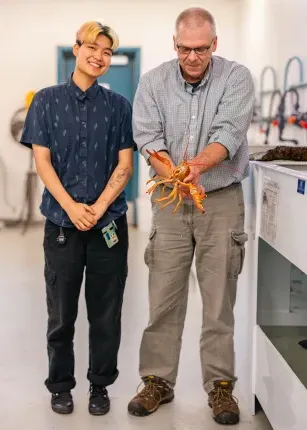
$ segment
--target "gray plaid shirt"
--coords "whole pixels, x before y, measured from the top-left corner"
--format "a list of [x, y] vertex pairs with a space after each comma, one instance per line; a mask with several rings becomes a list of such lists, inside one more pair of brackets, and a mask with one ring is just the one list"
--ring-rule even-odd
[[[148, 72], [141, 77], [134, 101], [133, 116], [133, 127], [134, 139], [141, 154], [148, 160], [149, 156], [145, 149], [158, 151], [167, 150], [176, 165], [183, 159], [186, 150], [186, 160], [193, 158], [206, 147], [209, 143], [218, 142], [226, 147], [229, 153], [229, 159], [225, 160], [221, 165], [210, 170], [201, 176], [201, 183], [205, 188], [207, 192], [228, 186], [233, 183], [239, 182], [247, 176], [249, 163], [248, 155], [247, 132], [251, 121], [254, 104], [254, 85], [250, 71], [244, 66], [217, 56], [213, 56], [207, 72], [200, 85], [193, 92], [193, 87], [183, 79], [177, 59], [167, 62]], [[151, 167], [150, 176], [155, 173]]]

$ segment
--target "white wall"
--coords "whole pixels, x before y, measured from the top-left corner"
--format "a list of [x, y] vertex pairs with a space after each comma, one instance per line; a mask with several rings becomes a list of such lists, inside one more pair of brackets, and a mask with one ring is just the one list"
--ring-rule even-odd
[[[246, 64], [258, 78], [264, 65], [271, 65], [278, 69], [280, 77], [280, 82], [283, 83], [283, 69], [289, 57], [297, 55], [307, 59], [306, 49], [307, 25], [306, 27], [307, 3], [305, 0], [241, 0], [240, 15], [240, 49], [238, 58]], [[293, 77], [288, 83], [296, 83], [296, 73]]]
[[[1, 76], [2, 98], [5, 102], [0, 103], [0, 156], [10, 170], [6, 180], [10, 203], [18, 209], [15, 213], [3, 202], [3, 180], [0, 167], [0, 218], [11, 219], [17, 216], [22, 203], [25, 175], [28, 165], [29, 151], [14, 143], [10, 136], [8, 124], [14, 111], [22, 105], [25, 93], [31, 89], [35, 90], [57, 83], [57, 68], [56, 45], [73, 45], [76, 30], [84, 21], [93, 19], [100, 20], [114, 27], [119, 34], [121, 45], [127, 47], [141, 47], [141, 72], [143, 73], [163, 62], [173, 58], [172, 37], [175, 18], [183, 8], [198, 5], [185, 0], [131, 0], [94, 1], [90, 0], [41, 0], [37, 1], [25, 0], [0, 0], [1, 48], [2, 59]], [[238, 36], [237, 21], [239, 0], [208, 0], [198, 4], [208, 8], [216, 17], [219, 34], [219, 45], [217, 54], [233, 59], [237, 56]], [[145, 182], [148, 177], [148, 169], [142, 159], [140, 177], [140, 194], [143, 199], [146, 191]], [[148, 219], [148, 205], [144, 206], [145, 224]], [[38, 191], [36, 207], [40, 202], [40, 191]], [[144, 218], [141, 212], [140, 220]], [[35, 213], [40, 214], [38, 208]]]
[[[297, 56], [301, 57], [304, 63], [305, 71], [304, 81], [307, 82], [307, 54], [306, 50], [307, 28], [306, 22], [307, 12], [307, 0], [242, 0], [240, 10], [240, 49], [238, 59], [249, 67], [256, 79], [256, 86], [259, 92], [259, 81], [261, 70], [266, 66], [273, 66], [276, 71], [278, 87], [283, 90], [285, 67], [290, 57]], [[291, 127], [287, 127], [284, 137], [297, 138], [302, 146], [307, 144], [307, 132]], [[299, 83], [299, 75], [297, 62], [293, 62], [291, 66], [288, 81], [288, 87]], [[258, 131], [258, 127], [252, 127], [250, 131], [250, 144], [258, 144], [263, 142], [264, 138]], [[302, 109], [307, 110], [307, 88], [300, 91]], [[278, 141], [276, 129], [270, 137], [270, 145], [283, 144]], [[265, 89], [272, 89], [272, 78], [269, 72], [265, 79]], [[266, 98], [265, 110], [267, 111], [269, 98]]]

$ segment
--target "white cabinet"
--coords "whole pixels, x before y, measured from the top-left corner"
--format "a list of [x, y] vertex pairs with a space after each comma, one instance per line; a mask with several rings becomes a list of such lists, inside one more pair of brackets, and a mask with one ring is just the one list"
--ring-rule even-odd
[[297, 167], [292, 168], [265, 163], [251, 162], [251, 174], [244, 185], [249, 207], [246, 223], [251, 231], [249, 245], [249, 261], [245, 270], [248, 281], [249, 291], [245, 298], [245, 303], [240, 302], [240, 308], [245, 305], [250, 313], [247, 332], [251, 335], [250, 357], [245, 361], [251, 372], [251, 378], [243, 387], [243, 394], [253, 410], [253, 395], [257, 397], [274, 430], [301, 430], [307, 427], [307, 350], [298, 343], [307, 338], [307, 173]]

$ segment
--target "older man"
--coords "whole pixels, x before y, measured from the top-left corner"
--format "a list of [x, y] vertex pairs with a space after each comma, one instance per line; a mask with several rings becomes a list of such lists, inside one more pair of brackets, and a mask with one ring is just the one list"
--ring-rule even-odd
[[145, 261], [149, 268], [150, 321], [143, 334], [140, 353], [140, 374], [145, 384], [144, 389], [128, 405], [129, 413], [143, 417], [154, 412], [162, 404], [173, 400], [187, 304], [189, 275], [194, 252], [196, 256], [197, 275], [203, 303], [203, 319], [200, 350], [204, 389], [207, 393], [214, 419], [221, 424], [236, 424], [239, 420], [239, 407], [232, 394], [236, 378], [234, 372], [234, 319], [233, 308], [235, 303], [237, 282], [244, 260], [244, 247], [247, 236], [244, 230], [244, 203], [241, 182], [248, 174], [248, 160], [247, 131], [252, 117], [254, 101], [253, 81], [248, 68], [213, 54], [217, 47], [215, 20], [209, 12], [201, 8], [191, 8], [182, 12], [177, 18], [174, 45], [178, 58], [167, 62], [142, 76], [134, 102], [134, 138], [141, 153], [151, 167], [151, 173], [166, 177], [170, 174], [167, 166], [146, 151], [156, 151], [174, 166], [180, 162], [185, 154], [192, 164], [186, 182], [191, 182], [205, 188], [208, 197], [205, 201], [206, 213], [202, 214], [194, 205], [192, 200], [186, 199], [174, 215], [172, 204], [161, 211], [154, 201], [160, 190], [152, 198], [153, 215], [149, 243], [145, 252]]

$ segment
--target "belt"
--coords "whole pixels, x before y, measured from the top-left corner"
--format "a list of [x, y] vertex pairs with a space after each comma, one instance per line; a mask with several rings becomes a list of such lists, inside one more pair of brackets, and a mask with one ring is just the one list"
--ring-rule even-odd
[[216, 193], [221, 191], [226, 190], [233, 188], [235, 188], [241, 185], [241, 182], [237, 182], [235, 183], [228, 185], [230, 186], [223, 187], [208, 191], [205, 190], [205, 191], [207, 195], [210, 194]]

